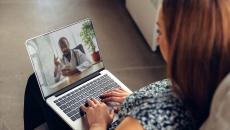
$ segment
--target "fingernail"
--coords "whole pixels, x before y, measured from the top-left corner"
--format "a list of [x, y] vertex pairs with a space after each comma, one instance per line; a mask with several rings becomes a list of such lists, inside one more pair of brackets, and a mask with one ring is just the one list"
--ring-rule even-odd
[[85, 115], [85, 112], [80, 109], [80, 115], [83, 116]]
[[89, 105], [86, 101], [85, 106], [86, 107], [90, 106]]

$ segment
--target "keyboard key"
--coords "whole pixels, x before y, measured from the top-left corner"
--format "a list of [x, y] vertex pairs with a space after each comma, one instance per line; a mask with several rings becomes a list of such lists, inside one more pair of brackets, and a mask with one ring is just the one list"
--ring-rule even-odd
[[72, 110], [70, 108], [66, 108], [63, 112], [67, 114], [68, 113]]
[[80, 113], [79, 113], [75, 115], [76, 120], [77, 119], [81, 117]]
[[69, 108], [72, 110], [76, 109], [76, 108], [73, 103]]
[[71, 106], [71, 103], [67, 102], [69, 103], [66, 103], [66, 106]]
[[76, 121], [74, 120], [78, 119], [74, 116], [72, 116], [71, 119], [72, 121]]
[[62, 104], [59, 102], [56, 103], [57, 106], [61, 106]]
[[62, 105], [60, 108], [63, 110], [67, 108], [67, 106], [66, 105]]
[[60, 102], [61, 104], [65, 104], [67, 102], [65, 100], [61, 100]]
[[70, 112], [67, 114], [69, 117], [71, 117], [77, 112], [75, 110]]

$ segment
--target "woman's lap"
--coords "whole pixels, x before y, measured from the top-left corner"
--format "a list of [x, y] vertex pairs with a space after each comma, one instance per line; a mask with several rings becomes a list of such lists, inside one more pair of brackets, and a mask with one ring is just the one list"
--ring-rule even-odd
[[54, 130], [63, 130], [63, 129], [67, 130], [71, 128], [46, 104], [46, 103], [43, 99], [40, 90], [35, 74], [32, 74], [29, 78], [27, 83], [24, 98], [24, 124], [25, 130], [31, 130], [35, 128], [41, 124], [45, 122], [47, 122], [49, 129]]

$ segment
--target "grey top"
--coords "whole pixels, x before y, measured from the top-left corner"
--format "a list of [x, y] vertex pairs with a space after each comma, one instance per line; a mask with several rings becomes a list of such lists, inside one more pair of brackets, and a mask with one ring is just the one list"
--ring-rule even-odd
[[180, 98], [175, 95], [171, 88], [171, 84], [169, 80], [165, 79], [151, 84], [135, 92], [126, 98], [126, 99], [122, 105], [120, 110], [118, 114], [118, 119], [110, 125], [108, 129], [110, 130], [114, 130], [122, 120], [128, 116], [132, 117], [138, 120], [145, 130], [192, 130], [194, 127], [192, 122], [192, 118], [188, 111], [185, 107], [183, 103], [180, 99]]

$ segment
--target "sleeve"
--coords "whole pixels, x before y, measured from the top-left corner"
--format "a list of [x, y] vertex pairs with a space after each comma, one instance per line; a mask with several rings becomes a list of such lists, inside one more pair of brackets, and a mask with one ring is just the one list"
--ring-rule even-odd
[[75, 60], [78, 60], [79, 64], [80, 65], [76, 66], [76, 69], [80, 71], [81, 72], [85, 70], [91, 66], [92, 64], [90, 60], [89, 60], [85, 54], [78, 50], [74, 50], [74, 52], [76, 56], [78, 59]]
[[[192, 119], [190, 115], [184, 106], [181, 100], [180, 100], [172, 93], [166, 89], [164, 89], [160, 91], [156, 91], [155, 89], [156, 85], [151, 87], [147, 87], [146, 89], [142, 89], [142, 91], [139, 91], [135, 92], [128, 97], [125, 101], [121, 109], [122, 110], [124, 115], [132, 117], [138, 120], [145, 130], [189, 130], [194, 128], [192, 123]], [[159, 85], [159, 87], [165, 85], [163, 84]]]

